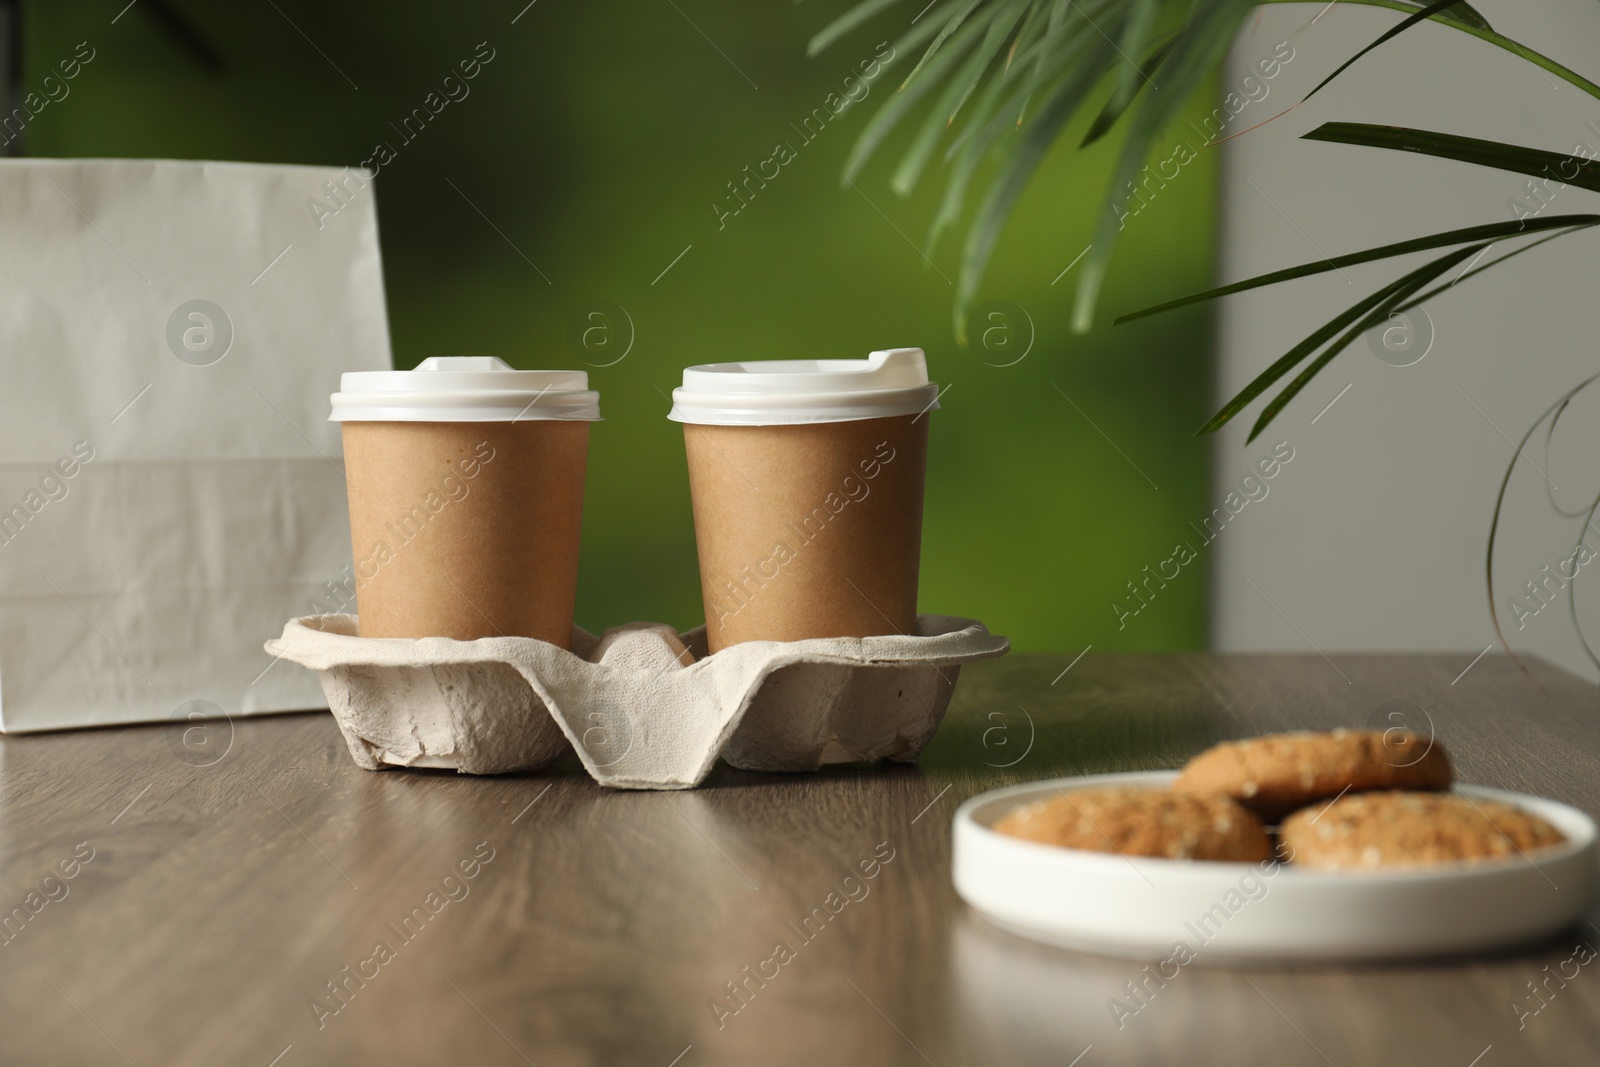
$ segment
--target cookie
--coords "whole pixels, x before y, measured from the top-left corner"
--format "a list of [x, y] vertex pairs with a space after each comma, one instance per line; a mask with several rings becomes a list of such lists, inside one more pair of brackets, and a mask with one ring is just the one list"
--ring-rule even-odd
[[1360, 869], [1422, 866], [1459, 861], [1477, 861], [1513, 857], [1564, 841], [1563, 835], [1546, 821], [1522, 809], [1500, 802], [1445, 793], [1396, 791], [1348, 795], [1329, 804], [1313, 805], [1291, 815], [1281, 826], [1282, 854], [1295, 865], [1325, 869]]
[[1176, 859], [1256, 862], [1272, 858], [1272, 846], [1258, 817], [1225, 796], [1176, 794], [1166, 790], [1108, 787], [1077, 790], [1018, 808], [995, 823], [995, 831], [1030, 841], [1074, 849]]
[[1329, 733], [1300, 732], [1265, 736], [1217, 745], [1190, 760], [1174, 783], [1173, 790], [1193, 794], [1219, 793], [1230, 796], [1271, 822], [1311, 803], [1343, 794], [1385, 789], [1442, 790], [1451, 786], [1454, 776], [1444, 748], [1432, 739], [1406, 730], [1336, 731]]

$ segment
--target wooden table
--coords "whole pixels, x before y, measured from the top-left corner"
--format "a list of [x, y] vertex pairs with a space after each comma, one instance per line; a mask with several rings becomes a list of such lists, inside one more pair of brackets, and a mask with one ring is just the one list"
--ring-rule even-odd
[[[0, 738], [0, 909], [24, 908], [0, 950], [0, 1063], [17, 1064], [258, 1065], [389, 1063], [696, 1066], [701, 1064], [1116, 1064], [1556, 1065], [1600, 1062], [1600, 961], [1537, 1000], [1529, 990], [1600, 933], [1585, 924], [1544, 945], [1485, 958], [1380, 966], [1185, 970], [1119, 1031], [1106, 1004], [1139, 969], [1134, 963], [1047, 949], [999, 932], [968, 911], [951, 889], [949, 816], [963, 798], [993, 787], [1049, 776], [1173, 766], [1217, 739], [1289, 728], [1392, 723], [1389, 713], [1430, 717], [1466, 781], [1542, 793], [1600, 814], [1600, 729], [1594, 688], [1543, 663], [1528, 678], [1501, 657], [1486, 657], [1453, 683], [1471, 655], [1338, 657], [1088, 656], [1064, 674], [1071, 657], [1019, 655], [967, 669], [948, 720], [918, 766], [851, 767], [792, 777], [718, 769], [702, 790], [673, 793], [604, 792], [569, 758], [542, 774], [478, 779], [441, 772], [368, 773], [355, 767], [325, 712], [214, 725], [206, 738], [161, 726]], [[805, 915], [835, 906], [828, 922], [800, 929]], [[864, 861], [875, 877], [844, 883]]]

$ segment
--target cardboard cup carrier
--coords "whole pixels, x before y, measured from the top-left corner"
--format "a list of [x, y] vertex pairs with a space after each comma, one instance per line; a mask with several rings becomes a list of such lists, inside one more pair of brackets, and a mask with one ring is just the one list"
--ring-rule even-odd
[[573, 623], [589, 423], [600, 418], [598, 394], [588, 389], [585, 372], [513, 370], [496, 357], [433, 357], [412, 371], [346, 373], [333, 399], [331, 420], [342, 423], [360, 636], [399, 638], [521, 636], [569, 647]]
[[709, 646], [712, 652], [741, 642], [914, 633], [928, 428], [939, 390], [928, 378], [923, 350], [904, 348], [873, 352], [864, 360], [797, 360], [718, 363], [686, 368], [669, 418], [683, 422]]
[[718, 758], [750, 771], [807, 771], [838, 761], [915, 760], [941, 723], [962, 665], [1005, 654], [1010, 644], [975, 620], [915, 613], [928, 412], [938, 405], [920, 349], [898, 349], [859, 360], [721, 364], [687, 369], [671, 418], [684, 421], [708, 625], [684, 632], [660, 623], [630, 623], [593, 636], [572, 623], [588, 422], [598, 418], [598, 401], [581, 372], [521, 372], [492, 359], [432, 359], [413, 372], [346, 374], [332, 416], [344, 426], [360, 618], [336, 613], [291, 620], [267, 652], [316, 671], [354, 762], [365, 768], [428, 767], [487, 775], [538, 767], [573, 749], [596, 782], [619, 788], [685, 789], [703, 782]]

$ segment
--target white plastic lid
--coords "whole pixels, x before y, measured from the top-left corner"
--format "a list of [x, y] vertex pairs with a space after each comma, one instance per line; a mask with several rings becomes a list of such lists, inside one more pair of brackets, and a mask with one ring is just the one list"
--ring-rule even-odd
[[871, 352], [866, 359], [787, 360], [716, 363], [685, 368], [682, 386], [673, 391], [674, 406], [668, 417], [677, 422], [717, 425], [778, 425], [849, 421], [922, 413], [937, 408], [938, 386], [929, 382], [923, 349], [902, 348]]
[[589, 389], [586, 371], [514, 370], [497, 357], [485, 357], [430, 357], [411, 371], [351, 372], [341, 375], [341, 391], [332, 395], [330, 421], [514, 422], [534, 420], [600, 420], [598, 393]]

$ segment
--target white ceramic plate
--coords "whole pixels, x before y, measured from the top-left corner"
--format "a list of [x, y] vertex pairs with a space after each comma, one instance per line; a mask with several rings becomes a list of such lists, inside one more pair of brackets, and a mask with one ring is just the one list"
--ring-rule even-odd
[[1596, 823], [1584, 813], [1556, 801], [1479, 787], [1458, 786], [1458, 793], [1510, 803], [1542, 817], [1563, 832], [1565, 844], [1521, 856], [1485, 863], [1353, 873], [1318, 872], [1287, 865], [1181, 861], [1074, 850], [1027, 842], [993, 832], [992, 824], [1016, 806], [1087, 786], [1169, 787], [1178, 772], [1162, 771], [1055, 779], [984, 793], [965, 802], [954, 815], [953, 876], [958, 894], [993, 923], [1020, 936], [1089, 952], [1173, 961], [1172, 966], [1209, 962], [1381, 959], [1462, 953], [1505, 946], [1555, 933], [1580, 918], [1594, 896], [1597, 879]]

